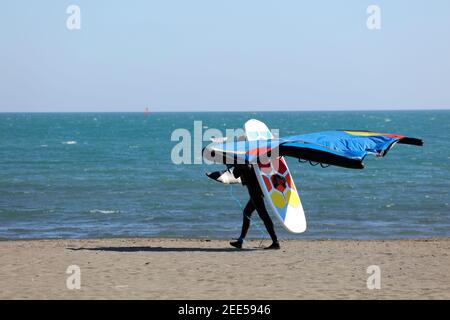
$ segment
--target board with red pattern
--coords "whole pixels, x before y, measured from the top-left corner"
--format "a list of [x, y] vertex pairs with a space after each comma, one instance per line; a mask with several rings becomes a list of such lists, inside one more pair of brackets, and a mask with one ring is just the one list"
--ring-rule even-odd
[[[283, 157], [269, 158], [265, 163], [259, 163], [254, 165], [254, 167], [259, 183], [264, 194], [266, 201], [274, 213], [288, 231], [295, 233], [303, 233], [306, 229], [306, 221], [301, 200], [291, 174]], [[265, 124], [260, 121], [252, 119], [246, 122], [244, 128], [249, 141], [257, 140], [272, 139], [273, 135]]]

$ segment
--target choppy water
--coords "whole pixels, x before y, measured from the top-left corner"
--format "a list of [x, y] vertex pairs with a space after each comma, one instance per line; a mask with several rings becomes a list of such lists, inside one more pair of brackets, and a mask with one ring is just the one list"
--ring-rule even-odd
[[[403, 134], [424, 139], [426, 144], [421, 148], [412, 146], [398, 145], [383, 159], [367, 158], [365, 170], [353, 170], [334, 167], [323, 169], [287, 159], [299, 190], [308, 221], [308, 232], [298, 236], [286, 233], [276, 221], [281, 238], [355, 238], [359, 239], [450, 236], [449, 202], [450, 168], [450, 111], [381, 112], [301, 112], [263, 113], [152, 113], [147, 116], [138, 113], [26, 114], [0, 114], [0, 238], [7, 239], [29, 238], [75, 238], [98, 237], [161, 236], [228, 238], [238, 236], [241, 220], [241, 210], [229, 191], [244, 204], [247, 197], [246, 190], [239, 186], [229, 187], [207, 179], [203, 173], [221, 166], [193, 165], [174, 165], [171, 161], [171, 149], [177, 143], [170, 140], [172, 131], [177, 128], [193, 129], [193, 120], [202, 120], [204, 128], [239, 128], [248, 118], [256, 118], [266, 122], [270, 128], [279, 128], [281, 136], [334, 129], [362, 129]], [[262, 224], [256, 214], [250, 236], [261, 237]]]

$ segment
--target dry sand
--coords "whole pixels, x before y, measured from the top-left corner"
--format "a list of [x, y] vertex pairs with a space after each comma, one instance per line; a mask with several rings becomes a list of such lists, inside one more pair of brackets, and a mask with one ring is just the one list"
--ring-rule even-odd
[[[241, 251], [229, 248], [227, 241], [214, 240], [210, 241], [178, 239], [123, 239], [0, 241], [0, 298], [9, 299], [229, 299], [450, 299], [450, 238], [432, 239], [373, 241], [327, 241], [290, 240], [282, 242], [282, 251], [266, 251], [259, 248], [259, 241], [247, 242], [249, 249]], [[69, 265], [78, 265], [81, 270], [81, 290], [69, 290], [66, 286], [66, 270]], [[379, 265], [381, 272], [381, 289], [368, 290], [366, 282], [368, 277], [367, 267], [371, 265]]]

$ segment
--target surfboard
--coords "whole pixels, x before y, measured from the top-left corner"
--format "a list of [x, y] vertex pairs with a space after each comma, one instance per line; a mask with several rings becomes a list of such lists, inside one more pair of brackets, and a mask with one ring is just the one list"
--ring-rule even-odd
[[[263, 163], [253, 164], [257, 178], [267, 202], [272, 211], [286, 229], [293, 233], [303, 233], [306, 229], [306, 220], [300, 197], [291, 174], [283, 157], [271, 158]], [[244, 128], [248, 142], [249, 141], [273, 139], [273, 135], [267, 126], [259, 120], [251, 119], [245, 123]]]

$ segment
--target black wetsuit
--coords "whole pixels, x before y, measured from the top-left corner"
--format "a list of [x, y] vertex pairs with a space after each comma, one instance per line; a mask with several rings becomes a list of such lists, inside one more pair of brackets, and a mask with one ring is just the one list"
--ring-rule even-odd
[[250, 197], [250, 198], [243, 211], [243, 221], [241, 234], [239, 239], [242, 241], [247, 234], [250, 224], [250, 218], [255, 209], [262, 220], [271, 238], [274, 243], [278, 241], [274, 228], [274, 225], [264, 204], [263, 194], [252, 165], [236, 165], [233, 171], [233, 173], [236, 178], [240, 177], [243, 185], [247, 187]]

